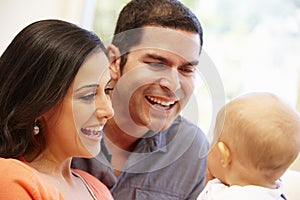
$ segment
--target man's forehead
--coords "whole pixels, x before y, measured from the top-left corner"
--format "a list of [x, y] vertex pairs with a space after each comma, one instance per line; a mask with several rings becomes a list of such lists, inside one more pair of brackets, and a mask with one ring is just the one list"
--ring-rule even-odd
[[138, 44], [132, 47], [131, 50], [150, 49], [158, 49], [167, 51], [177, 55], [179, 55], [187, 60], [194, 60], [199, 57], [200, 53], [200, 39], [197, 33], [190, 32], [168, 28], [152, 26], [148, 26], [141, 28], [141, 39]]

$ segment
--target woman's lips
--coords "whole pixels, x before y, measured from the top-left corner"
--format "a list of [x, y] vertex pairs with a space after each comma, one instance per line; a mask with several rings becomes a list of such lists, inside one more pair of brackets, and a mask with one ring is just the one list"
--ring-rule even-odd
[[97, 138], [102, 136], [103, 128], [103, 126], [95, 126], [93, 127], [81, 128], [81, 132], [85, 135], [90, 137]]

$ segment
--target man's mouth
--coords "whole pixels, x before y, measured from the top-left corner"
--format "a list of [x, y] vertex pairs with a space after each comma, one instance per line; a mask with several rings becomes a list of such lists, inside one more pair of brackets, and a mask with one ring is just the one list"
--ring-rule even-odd
[[100, 137], [102, 134], [103, 126], [97, 126], [93, 127], [81, 128], [81, 132], [86, 135], [90, 137]]
[[165, 109], [171, 109], [175, 103], [178, 101], [171, 101], [163, 100], [158, 98], [147, 96], [146, 97], [146, 98], [150, 104], [155, 105], [153, 106], [158, 106]]

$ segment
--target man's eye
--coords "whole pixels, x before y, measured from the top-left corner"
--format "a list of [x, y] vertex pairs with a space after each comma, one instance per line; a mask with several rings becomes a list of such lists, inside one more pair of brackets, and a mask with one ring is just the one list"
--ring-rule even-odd
[[149, 63], [145, 63], [153, 67], [164, 67], [167, 66], [161, 63], [151, 62], [147, 62]]
[[96, 95], [96, 93], [92, 93], [79, 97], [79, 99], [86, 101], [90, 101], [94, 100], [94, 98]]
[[183, 67], [179, 69], [181, 71], [186, 74], [190, 74], [195, 72], [195, 68], [193, 67], [194, 68]]

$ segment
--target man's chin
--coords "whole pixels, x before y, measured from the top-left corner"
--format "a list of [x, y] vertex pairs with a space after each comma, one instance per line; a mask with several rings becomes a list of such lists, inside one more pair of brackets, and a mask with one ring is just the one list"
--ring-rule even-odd
[[171, 119], [160, 118], [156, 119], [158, 118], [153, 119], [153, 117], [151, 123], [147, 126], [150, 130], [158, 132], [159, 131], [163, 131], [167, 129], [171, 124], [174, 119], [170, 120]]

